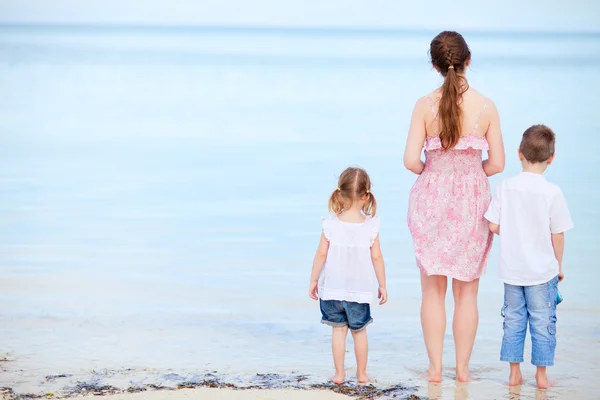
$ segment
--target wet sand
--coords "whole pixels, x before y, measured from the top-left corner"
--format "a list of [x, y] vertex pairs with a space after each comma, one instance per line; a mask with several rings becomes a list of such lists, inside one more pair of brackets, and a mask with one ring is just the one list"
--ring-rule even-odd
[[[326, 391], [282, 389], [276, 390], [263, 390], [259, 389], [243, 390], [208, 388], [202, 388], [198, 389], [185, 389], [174, 391], [160, 391], [133, 393], [126, 393], [102, 396], [110, 400], [203, 400], [209, 399], [214, 400], [322, 400], [336, 400], [349, 399], [350, 397], [340, 394]], [[0, 399], [5, 400], [13, 399], [10, 394], [0, 394]], [[88, 399], [97, 398], [97, 395], [90, 395], [79, 398]]]
[[[203, 388], [201, 389], [187, 389], [171, 392], [151, 392], [128, 394], [122, 394], [107, 396], [104, 398], [112, 400], [191, 400], [204, 400], [208, 399], [215, 400], [307, 400], [336, 400], [349, 399], [350, 397], [340, 394], [322, 391], [313, 391], [295, 390], [289, 389], [285, 390], [247, 390], [243, 391], [228, 389]], [[95, 396], [86, 396], [87, 400]]]

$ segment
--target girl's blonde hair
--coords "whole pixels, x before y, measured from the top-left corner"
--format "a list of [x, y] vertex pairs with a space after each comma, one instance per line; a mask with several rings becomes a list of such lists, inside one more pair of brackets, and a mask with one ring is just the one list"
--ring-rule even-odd
[[366, 215], [375, 217], [377, 205], [376, 199], [371, 192], [371, 181], [366, 171], [360, 168], [354, 168], [350, 167], [343, 171], [338, 180], [338, 188], [334, 190], [330, 197], [328, 206], [331, 213], [340, 214], [345, 210], [349, 209], [354, 201], [360, 200], [367, 196], [365, 203], [362, 208], [362, 212]]

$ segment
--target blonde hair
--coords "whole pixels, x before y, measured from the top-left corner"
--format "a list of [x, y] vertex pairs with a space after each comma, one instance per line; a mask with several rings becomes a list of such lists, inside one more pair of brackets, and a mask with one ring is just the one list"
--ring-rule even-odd
[[366, 215], [371, 216], [375, 216], [376, 212], [377, 204], [375, 197], [371, 192], [371, 181], [366, 171], [360, 168], [354, 168], [350, 167], [343, 171], [338, 180], [338, 186], [330, 196], [328, 205], [329, 211], [336, 214], [340, 214], [344, 211], [350, 208], [353, 202], [361, 199], [365, 196], [368, 196], [362, 208], [362, 212]]

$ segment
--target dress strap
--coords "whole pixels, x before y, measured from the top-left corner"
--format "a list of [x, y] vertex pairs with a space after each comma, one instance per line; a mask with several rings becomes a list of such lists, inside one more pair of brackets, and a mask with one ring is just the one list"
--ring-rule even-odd
[[433, 114], [434, 116], [434, 120], [432, 121], [436, 121], [437, 119], [437, 114], [435, 110], [433, 102], [429, 95], [427, 95], [426, 98]]
[[471, 134], [474, 135], [478, 129], [481, 118], [487, 106], [487, 99], [486, 99], [478, 117], [476, 121], [476, 123]]

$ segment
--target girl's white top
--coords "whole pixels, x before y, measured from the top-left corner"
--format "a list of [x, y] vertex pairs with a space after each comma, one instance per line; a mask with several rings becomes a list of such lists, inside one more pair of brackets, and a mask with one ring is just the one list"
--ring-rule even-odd
[[329, 242], [329, 247], [326, 261], [319, 278], [318, 287], [319, 297], [323, 300], [342, 300], [360, 303], [373, 303], [377, 297], [376, 277], [371, 257], [371, 248], [379, 232], [380, 221], [378, 217], [369, 218], [363, 223], [352, 223], [340, 221], [337, 216], [323, 217], [322, 226], [324, 235]]

